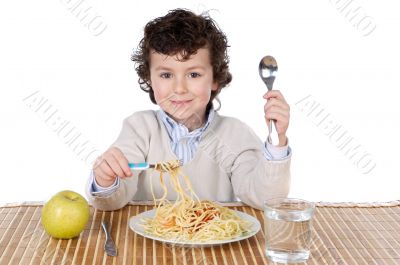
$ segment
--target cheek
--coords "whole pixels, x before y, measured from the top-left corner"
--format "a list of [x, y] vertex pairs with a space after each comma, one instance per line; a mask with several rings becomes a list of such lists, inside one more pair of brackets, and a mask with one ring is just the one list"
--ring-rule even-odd
[[207, 89], [206, 90], [202, 89], [201, 92], [201, 96], [204, 100], [208, 101], [209, 100], [211, 96], [212, 90], [213, 87], [209, 85], [211, 84], [208, 83], [206, 84], [202, 87], [207, 87]]
[[201, 87], [203, 88], [198, 89], [194, 94], [198, 101], [203, 103], [206, 104], [209, 102], [211, 95], [211, 89], [207, 88], [206, 90], [205, 87]]
[[152, 86], [154, 92], [154, 96], [157, 103], [159, 105], [164, 101], [170, 97], [170, 91], [167, 85], [159, 82], [154, 82]]
[[157, 104], [160, 102], [160, 96], [157, 90], [153, 88], [154, 93], [154, 97]]
[[206, 93], [204, 93], [204, 99], [208, 101], [210, 99], [211, 95], [211, 89], [208, 89]]
[[160, 86], [157, 81], [151, 80], [151, 84], [154, 94], [154, 96], [157, 102], [161, 95], [159, 94], [162, 93], [162, 89], [161, 91]]
[[157, 104], [159, 104], [165, 96], [162, 92], [163, 91], [159, 89], [155, 89], [153, 88], [155, 100], [156, 100]]

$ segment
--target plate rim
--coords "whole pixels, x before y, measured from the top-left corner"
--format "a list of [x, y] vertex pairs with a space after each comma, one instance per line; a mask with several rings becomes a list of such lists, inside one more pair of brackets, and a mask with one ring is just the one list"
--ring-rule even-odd
[[[156, 209], [152, 209], [140, 213], [129, 218], [129, 227], [133, 232], [146, 238], [161, 242], [161, 243], [174, 244], [172, 245], [195, 247], [202, 247], [219, 245], [236, 242], [250, 238], [256, 235], [261, 229], [261, 224], [259, 220], [255, 217], [251, 215], [244, 212], [232, 209], [230, 209], [237, 213], [242, 219], [244, 215], [247, 221], [251, 221], [252, 225], [252, 230], [246, 235], [227, 240], [217, 240], [205, 242], [201, 242], [197, 241], [193, 242], [186, 242], [182, 241], [170, 240], [162, 238], [146, 233], [142, 230], [143, 231], [139, 231], [133, 227], [136, 223], [138, 225], [141, 218], [146, 217], [150, 217], [154, 216]], [[135, 222], [136, 218], [138, 220]]]

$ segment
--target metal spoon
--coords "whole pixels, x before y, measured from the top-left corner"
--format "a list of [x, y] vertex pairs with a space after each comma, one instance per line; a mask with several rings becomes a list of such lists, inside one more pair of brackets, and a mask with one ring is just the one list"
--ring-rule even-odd
[[[273, 85], [276, 75], [278, 68], [277, 62], [276, 61], [274, 57], [268, 55], [262, 58], [259, 65], [259, 74], [261, 78], [266, 85], [268, 90], [269, 91], [273, 89]], [[272, 120], [270, 120], [268, 126], [269, 134], [267, 139], [270, 144], [277, 145], [279, 144], [279, 140], [277, 132], [275, 126], [271, 125], [276, 122]]]

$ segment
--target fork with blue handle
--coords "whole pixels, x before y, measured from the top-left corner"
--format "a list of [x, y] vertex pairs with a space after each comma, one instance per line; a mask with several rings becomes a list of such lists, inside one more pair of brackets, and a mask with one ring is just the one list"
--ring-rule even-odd
[[[146, 162], [143, 162], [139, 163], [128, 163], [128, 167], [129, 166], [131, 170], [140, 170], [153, 169], [157, 168], [157, 165], [159, 164], [151, 164]], [[182, 166], [183, 165], [183, 161], [181, 160], [182, 159], [178, 160], [178, 166]], [[168, 163], [172, 163], [177, 161], [169, 161], [171, 162], [166, 162]]]

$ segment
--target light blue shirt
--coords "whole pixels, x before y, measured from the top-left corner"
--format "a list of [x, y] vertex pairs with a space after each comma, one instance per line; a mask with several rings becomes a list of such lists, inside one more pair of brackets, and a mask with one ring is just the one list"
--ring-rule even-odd
[[[214, 118], [215, 114], [215, 110], [211, 108], [206, 122], [203, 126], [190, 132], [186, 126], [177, 122], [166, 114], [161, 108], [157, 113], [167, 130], [169, 137], [172, 150], [177, 157], [182, 160], [183, 164], [184, 164], [191, 160], [196, 152], [202, 135]], [[274, 146], [266, 142], [263, 144], [264, 155], [267, 160], [282, 160], [288, 157], [291, 151], [288, 145], [281, 147]], [[106, 188], [99, 186], [96, 182], [92, 171], [91, 176], [92, 190], [91, 191], [93, 195], [104, 196], [110, 195], [119, 185], [119, 178], [117, 177], [113, 185]], [[144, 162], [142, 161], [129, 161], [132, 162]]]

